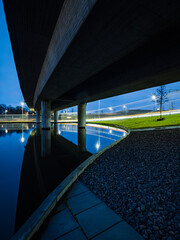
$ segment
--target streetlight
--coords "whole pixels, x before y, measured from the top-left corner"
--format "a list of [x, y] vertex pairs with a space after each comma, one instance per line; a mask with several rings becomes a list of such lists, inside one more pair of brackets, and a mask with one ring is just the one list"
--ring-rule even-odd
[[157, 111], [157, 99], [156, 95], [152, 95], [152, 100], [156, 101], [155, 102], [155, 111]]
[[123, 105], [124, 112], [127, 112], [127, 109], [126, 105]]
[[22, 122], [23, 120], [23, 110], [24, 102], [21, 102], [22, 108]]

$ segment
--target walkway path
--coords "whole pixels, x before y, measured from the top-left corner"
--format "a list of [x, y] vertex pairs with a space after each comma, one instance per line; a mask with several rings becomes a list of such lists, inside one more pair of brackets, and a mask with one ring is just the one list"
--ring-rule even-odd
[[81, 183], [77, 181], [66, 195], [63, 201], [61, 201], [50, 219], [46, 224], [45, 229], [37, 238], [43, 240], [52, 240], [56, 239], [63, 240], [85, 240], [89, 239], [98, 240], [143, 240], [143, 238], [129, 225], [118, 215], [108, 208], [107, 205], [100, 200], [86, 187]]

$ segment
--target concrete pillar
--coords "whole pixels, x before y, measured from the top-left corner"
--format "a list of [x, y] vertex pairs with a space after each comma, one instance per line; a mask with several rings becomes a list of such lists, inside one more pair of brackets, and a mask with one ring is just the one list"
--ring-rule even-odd
[[85, 128], [86, 126], [86, 103], [82, 103], [78, 105], [78, 128]]
[[36, 124], [40, 124], [40, 110], [36, 110]]
[[54, 123], [56, 123], [57, 125], [58, 121], [58, 111], [54, 111]]
[[54, 135], [58, 135], [58, 129], [59, 125], [55, 123], [54, 126]]
[[49, 156], [51, 153], [51, 132], [50, 128], [48, 131], [47, 129], [45, 130], [42, 129], [41, 132], [41, 157], [45, 158]]
[[51, 125], [51, 105], [50, 101], [43, 101], [45, 100], [41, 101], [41, 110], [42, 116], [41, 114], [42, 122], [42, 129], [50, 129]]
[[86, 128], [78, 128], [78, 147], [81, 152], [85, 152], [86, 150]]

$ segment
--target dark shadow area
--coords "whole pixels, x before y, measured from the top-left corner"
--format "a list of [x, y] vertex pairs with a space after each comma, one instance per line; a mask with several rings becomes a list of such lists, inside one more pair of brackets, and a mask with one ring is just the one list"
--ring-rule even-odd
[[[38, 130], [38, 134], [32, 134], [29, 138], [25, 150], [22, 167], [21, 174], [17, 206], [15, 228], [15, 233], [38, 207], [42, 202], [75, 168], [92, 154], [84, 150], [83, 152], [79, 150], [78, 146], [67, 140], [59, 135], [54, 134], [54, 132], [50, 132], [51, 136], [50, 141], [50, 150], [47, 156], [42, 154], [42, 137], [45, 137]], [[48, 136], [49, 132], [46, 130], [43, 134]]]

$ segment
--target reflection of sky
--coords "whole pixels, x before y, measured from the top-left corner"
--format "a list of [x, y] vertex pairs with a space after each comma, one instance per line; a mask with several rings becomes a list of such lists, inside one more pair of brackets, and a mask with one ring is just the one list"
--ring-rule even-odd
[[[103, 128], [87, 126], [86, 129], [86, 147], [87, 151], [94, 154], [96, 152], [107, 146], [113, 142], [124, 136], [124, 131], [115, 130], [112, 128]], [[58, 131], [61, 136], [72, 142], [77, 145], [78, 145], [77, 125], [63, 124], [59, 124], [59, 129]]]
[[[16, 132], [11, 130], [11, 134], [6, 134], [0, 137], [0, 194], [1, 197], [0, 202], [0, 224], [1, 222], [0, 229], [0, 238], [4, 240], [9, 238], [13, 234], [14, 230], [14, 226], [16, 213], [17, 202], [19, 187], [20, 176], [24, 153], [25, 148], [30, 132], [26, 130], [22, 136], [22, 132]], [[21, 141], [23, 135], [24, 139], [24, 142]], [[0, 131], [6, 131], [4, 129]]]
[[[1, 195], [0, 204], [0, 239], [6, 240], [13, 234], [17, 203], [21, 170], [22, 166], [25, 147], [27, 143], [29, 135], [33, 128], [35, 124], [23, 124], [23, 132], [22, 129], [22, 124], [1, 124], [0, 127], [0, 191]], [[112, 128], [86, 126], [86, 146], [88, 152], [94, 153], [110, 144], [123, 136], [124, 132], [116, 130]], [[77, 145], [78, 144], [77, 125], [63, 124], [58, 124], [58, 131], [60, 135]]]

